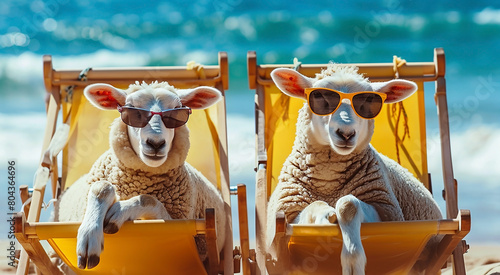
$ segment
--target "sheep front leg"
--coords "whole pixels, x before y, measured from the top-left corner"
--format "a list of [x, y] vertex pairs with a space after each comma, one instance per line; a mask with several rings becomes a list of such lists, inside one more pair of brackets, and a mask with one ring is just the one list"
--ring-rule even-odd
[[315, 201], [303, 209], [297, 217], [293, 223], [302, 224], [330, 224], [336, 222], [337, 218], [336, 214], [335, 209], [323, 201]]
[[360, 229], [362, 222], [375, 222], [380, 220], [379, 216], [374, 207], [361, 201], [352, 195], [348, 195], [339, 199], [336, 204], [338, 222], [341, 229], [343, 240], [343, 246], [341, 256], [342, 271], [343, 275], [359, 275], [365, 274], [366, 256], [361, 242]]
[[110, 234], [117, 233], [125, 221], [140, 219], [161, 219], [168, 220], [172, 218], [168, 213], [163, 204], [154, 197], [150, 195], [143, 194], [123, 201], [119, 201], [113, 204], [106, 213], [104, 221], [104, 232]]
[[112, 204], [118, 199], [115, 188], [112, 184], [106, 181], [100, 181], [92, 184], [87, 199], [87, 206], [83, 220], [79, 228], [77, 238], [77, 247], [78, 267], [81, 269], [89, 268], [90, 269], [98, 265], [103, 247], [103, 224], [106, 213]]

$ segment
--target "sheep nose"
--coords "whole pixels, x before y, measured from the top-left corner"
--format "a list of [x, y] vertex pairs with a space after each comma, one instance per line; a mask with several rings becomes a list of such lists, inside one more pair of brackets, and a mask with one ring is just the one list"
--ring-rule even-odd
[[157, 151], [163, 147], [165, 146], [166, 141], [164, 139], [160, 140], [157, 141], [157, 140], [148, 139], [147, 138], [146, 143]]
[[356, 133], [355, 130], [349, 131], [344, 131], [340, 129], [337, 129], [336, 133], [342, 140], [347, 141], [355, 136]]

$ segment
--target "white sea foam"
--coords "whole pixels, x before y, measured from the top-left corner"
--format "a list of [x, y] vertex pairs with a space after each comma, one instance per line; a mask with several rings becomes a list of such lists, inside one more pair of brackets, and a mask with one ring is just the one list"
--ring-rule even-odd
[[500, 24], [500, 10], [487, 7], [481, 11], [474, 14], [473, 19], [475, 23], [480, 25], [491, 24]]
[[[100, 50], [94, 53], [71, 56], [53, 56], [53, 65], [55, 69], [82, 69], [91, 65], [97, 67], [112, 67], [117, 66], [121, 67], [132, 66], [139, 66], [146, 65], [149, 59], [147, 53], [131, 52], [114, 52], [107, 50]], [[0, 55], [0, 77], [5, 77], [20, 82], [32, 79], [42, 79], [43, 74], [42, 55], [35, 54], [31, 52], [25, 52], [19, 55]]]
[[30, 170], [34, 173], [37, 163], [40, 159], [46, 118], [44, 113], [31, 113], [17, 114], [13, 115], [0, 113], [0, 127], [2, 131], [0, 138], [1, 149], [0, 154], [4, 160], [15, 159], [18, 165], [24, 168]]
[[255, 165], [255, 131], [253, 118], [246, 117], [238, 115], [232, 115], [227, 118], [228, 135], [229, 157], [229, 164], [231, 175], [232, 176], [242, 179], [254, 179], [255, 175], [254, 169]]
[[[463, 132], [452, 133], [450, 138], [451, 142], [452, 158], [454, 170], [455, 178], [471, 183], [476, 183], [493, 188], [500, 188], [500, 158], [497, 156], [500, 151], [500, 128], [494, 126], [478, 125], [479, 126], [470, 127]], [[440, 175], [441, 163], [440, 148], [433, 148], [436, 150], [429, 150], [429, 170]], [[428, 144], [436, 144], [439, 140], [439, 136], [436, 135], [429, 138]]]
[[[451, 133], [451, 146], [454, 177], [458, 183], [458, 203], [459, 209], [469, 209], [473, 218], [473, 229], [466, 238], [471, 243], [500, 243], [500, 233], [497, 229], [500, 225], [500, 219], [495, 218], [500, 212], [500, 165], [500, 160], [498, 156], [500, 140], [500, 128], [496, 126], [477, 125], [462, 132]], [[444, 190], [440, 150], [439, 145], [428, 151], [429, 171], [432, 177], [434, 196], [445, 216], [445, 202], [441, 196], [441, 190]], [[428, 138], [428, 145], [439, 144], [439, 136], [435, 135]]]

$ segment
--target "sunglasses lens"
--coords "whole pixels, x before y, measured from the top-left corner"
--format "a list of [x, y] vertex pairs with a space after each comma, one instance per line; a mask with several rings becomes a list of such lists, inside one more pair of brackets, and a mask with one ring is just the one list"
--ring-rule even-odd
[[129, 126], [141, 128], [145, 126], [146, 126], [149, 121], [150, 117], [150, 113], [149, 111], [137, 109], [129, 107], [122, 107], [121, 116], [122, 121]]
[[371, 93], [362, 93], [354, 96], [352, 100], [353, 107], [358, 114], [360, 116], [364, 118], [369, 119], [376, 117], [380, 112], [383, 105], [383, 100], [381, 96], [377, 94]]
[[309, 95], [309, 106], [313, 113], [320, 115], [326, 115], [332, 113], [338, 106], [340, 102], [340, 95], [332, 91], [323, 89], [314, 89]]
[[162, 112], [162, 119], [164, 123], [164, 125], [168, 128], [176, 128], [181, 126], [185, 124], [188, 120], [190, 112], [190, 110], [186, 108], [187, 109], [176, 109]]

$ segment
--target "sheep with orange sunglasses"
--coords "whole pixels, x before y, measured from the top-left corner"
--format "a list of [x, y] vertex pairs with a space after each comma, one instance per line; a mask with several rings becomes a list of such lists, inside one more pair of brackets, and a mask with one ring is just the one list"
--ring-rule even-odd
[[[406, 98], [417, 90], [416, 83], [404, 80], [396, 80], [380, 83], [372, 83], [358, 73], [358, 68], [329, 63], [329, 67], [314, 78], [307, 77], [294, 70], [282, 68], [274, 70], [271, 75], [278, 88], [287, 95], [304, 99], [306, 103], [299, 113], [295, 142], [291, 153], [284, 163], [278, 184], [269, 201], [268, 208], [267, 246], [274, 246], [273, 239], [277, 212], [283, 211], [288, 222], [302, 224], [319, 224], [338, 223], [341, 229], [344, 243], [341, 254], [341, 259], [343, 274], [364, 274], [366, 258], [361, 241], [360, 230], [362, 222], [441, 219], [441, 212], [429, 191], [407, 170], [394, 161], [379, 153], [369, 144], [374, 131], [374, 119], [379, 113], [384, 103], [396, 103]], [[427, 259], [419, 259], [419, 264], [414, 267], [414, 271], [421, 271], [432, 256], [428, 252]]]

